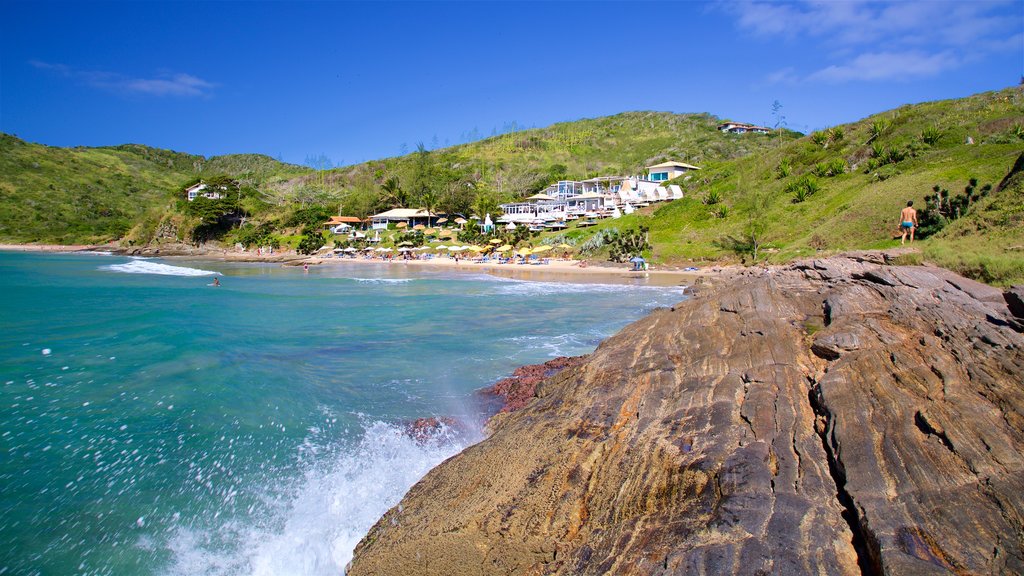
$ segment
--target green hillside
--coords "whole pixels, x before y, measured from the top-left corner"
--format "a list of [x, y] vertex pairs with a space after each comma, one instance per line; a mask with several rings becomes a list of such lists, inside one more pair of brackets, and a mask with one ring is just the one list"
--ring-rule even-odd
[[[711, 115], [632, 112], [512, 132], [473, 143], [431, 151], [421, 147], [407, 155], [321, 171], [281, 163], [260, 155], [232, 155], [209, 158], [134, 145], [105, 148], [62, 149], [26, 143], [10, 135], [0, 138], [0, 241], [73, 243], [123, 238], [135, 245], [158, 241], [262, 242], [274, 238], [295, 242], [330, 214], [366, 216], [391, 207], [424, 207], [451, 214], [496, 213], [498, 203], [528, 196], [557, 180], [642, 172], [644, 166], [672, 159], [699, 165], [703, 170], [678, 181], [687, 197], [588, 228], [541, 234], [529, 242], [568, 243], [587, 257], [599, 259], [623, 248], [625, 239], [649, 238], [644, 254], [660, 265], [708, 261], [786, 261], [795, 257], [897, 245], [898, 211], [911, 199], [930, 222], [916, 244], [925, 258], [995, 284], [1024, 280], [1021, 177], [1007, 177], [1024, 148], [1024, 99], [1020, 87], [958, 99], [906, 106], [806, 136], [785, 130], [768, 135], [719, 133], [719, 119]], [[185, 184], [222, 175], [239, 183], [230, 201], [185, 203], [179, 195]], [[933, 196], [935, 188], [948, 191], [941, 205]]]
[[93, 148], [59, 148], [25, 142], [13, 136], [0, 133], [0, 242], [88, 243], [101, 242], [122, 237], [147, 214], [159, 214], [172, 209], [184, 185], [199, 178], [222, 174], [261, 181], [271, 181], [309, 172], [306, 168], [284, 164], [265, 156], [253, 155], [231, 155], [210, 158], [137, 145]]
[[[962, 190], [972, 178], [995, 186], [1007, 175], [1024, 148], [1024, 97], [1019, 87], [960, 99], [907, 106], [778, 145], [760, 153], [729, 161], [707, 162], [698, 178], [679, 182], [687, 192], [687, 198], [660, 206], [650, 216], [634, 215], [606, 226], [628, 227], [641, 221], [650, 227], [654, 260], [662, 262], [699, 261], [703, 259], [753, 259], [753, 238], [759, 243], [758, 257], [777, 262], [824, 252], [894, 246], [899, 212], [909, 199], [922, 209], [935, 184], [953, 191]], [[929, 257], [943, 252], [939, 246], [958, 246], [960, 251], [988, 254], [1004, 272], [974, 274], [992, 281], [1024, 278], [1020, 247], [1024, 242], [1024, 226], [1006, 225], [997, 234], [970, 227], [983, 211], [996, 211], [1001, 215], [1021, 205], [1021, 185], [1009, 185], [973, 206], [975, 210], [919, 245]], [[971, 256], [962, 252], [962, 269], [969, 272]], [[989, 216], [989, 222], [1003, 222], [1005, 218]]]

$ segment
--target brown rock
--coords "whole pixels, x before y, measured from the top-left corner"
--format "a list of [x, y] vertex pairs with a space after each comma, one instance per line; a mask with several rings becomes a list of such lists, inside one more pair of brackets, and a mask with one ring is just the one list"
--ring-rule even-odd
[[489, 388], [485, 389], [483, 393], [500, 397], [503, 403], [499, 411], [503, 413], [510, 412], [520, 409], [535, 397], [536, 386], [545, 379], [555, 375], [565, 369], [582, 364], [587, 356], [576, 356], [574, 357], [558, 357], [541, 364], [527, 365], [517, 368], [510, 377], [500, 380]]
[[356, 549], [351, 574], [1024, 574], [1024, 336], [1010, 327], [1011, 311], [988, 291], [940, 268], [884, 267], [866, 259], [832, 258], [741, 276], [671, 310], [657, 311], [602, 344], [582, 365], [541, 383], [527, 407], [501, 417], [492, 436], [435, 468], [377, 523]]

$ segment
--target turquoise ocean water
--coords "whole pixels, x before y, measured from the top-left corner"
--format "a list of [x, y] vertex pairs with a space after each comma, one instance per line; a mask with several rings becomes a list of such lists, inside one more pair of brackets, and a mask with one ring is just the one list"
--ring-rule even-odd
[[[412, 270], [400, 266], [351, 264], [302, 270], [275, 265], [145, 259], [93, 254], [0, 254], [0, 574], [209, 574], [312, 575], [341, 574], [353, 548], [369, 527], [432, 467], [479, 437], [480, 403], [473, 393], [523, 364], [592, 351], [599, 341], [656, 307], [682, 300], [681, 288], [519, 282], [478, 275]], [[445, 434], [421, 444], [402, 433], [404, 422], [423, 416], [452, 416], [469, 425], [469, 434]], [[215, 274], [224, 285], [209, 287]]]

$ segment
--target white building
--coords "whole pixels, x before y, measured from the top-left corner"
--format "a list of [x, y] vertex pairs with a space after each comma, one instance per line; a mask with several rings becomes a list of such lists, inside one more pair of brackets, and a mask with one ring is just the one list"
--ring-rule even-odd
[[421, 223], [429, 226], [432, 219], [436, 219], [437, 215], [424, 209], [417, 209], [397, 208], [371, 216], [371, 229], [378, 230], [385, 229], [392, 223], [405, 222], [411, 226]]
[[210, 199], [223, 199], [226, 195], [227, 187], [223, 186], [218, 189], [210, 189], [206, 183], [201, 182], [185, 189], [188, 202], [190, 202], [201, 196]]
[[699, 167], [680, 162], [670, 161], [647, 167], [647, 180], [654, 182], [661, 182], [673, 179], [690, 171], [701, 169]]

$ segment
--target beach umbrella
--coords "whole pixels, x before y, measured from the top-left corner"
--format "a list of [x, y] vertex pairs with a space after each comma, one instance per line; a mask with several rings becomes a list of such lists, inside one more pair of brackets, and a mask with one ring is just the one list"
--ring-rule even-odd
[[495, 249], [497, 253], [498, 252], [501, 253], [506, 252], [512, 249], [512, 246], [506, 244]]
[[532, 254], [532, 249], [528, 247], [524, 247], [526, 248], [522, 248], [516, 252], [517, 255], [524, 256], [528, 256]]
[[449, 222], [447, 218], [441, 218], [436, 221], [437, 224], [441, 224]]
[[343, 250], [343, 251], [349, 253], [358, 251], [357, 250], [357, 249], [353, 247], [348, 247]]
[[509, 230], [515, 230], [516, 228], [516, 226], [514, 222], [510, 222], [506, 225], [506, 229]]
[[414, 230], [421, 230], [421, 231], [426, 229], [426, 226], [422, 224], [418, 224], [413, 227]]
[[411, 246], [414, 244], [410, 241], [404, 241], [396, 245], [400, 246]]
[[490, 244], [501, 244], [503, 240], [495, 238], [495, 239], [488, 240]]
[[340, 248], [334, 248], [332, 251], [335, 253], [339, 253], [344, 251]]
[[548, 251], [552, 249], [552, 246], [548, 245], [543, 245], [532, 249], [531, 253], [535, 254], [544, 252]]
[[483, 247], [477, 246], [473, 245], [475, 246], [470, 246], [468, 249], [478, 253], [482, 252], [486, 249]]
[[397, 251], [401, 253], [409, 252], [410, 250], [410, 248], [405, 247], [397, 249], [399, 250]]
[[405, 222], [399, 222], [396, 226], [396, 228], [402, 229], [407, 227], [409, 223]]
[[459, 217], [461, 218], [456, 218], [454, 222], [459, 225], [466, 224], [467, 222], [467, 220], [463, 218]]
[[436, 230], [433, 228], [428, 228], [424, 230], [424, 234], [427, 235], [432, 235], [436, 234]]
[[638, 264], [643, 263], [645, 262], [644, 258], [638, 256], [634, 256], [636, 257], [630, 258], [629, 262]]

